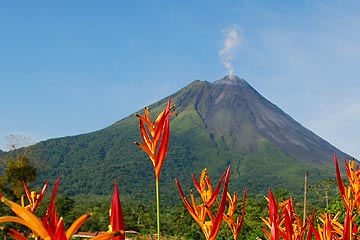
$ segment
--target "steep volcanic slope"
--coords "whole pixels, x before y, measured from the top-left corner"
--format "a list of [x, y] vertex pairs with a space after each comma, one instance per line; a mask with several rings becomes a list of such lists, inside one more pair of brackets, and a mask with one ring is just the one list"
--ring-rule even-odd
[[[315, 162], [328, 162], [334, 153], [338, 154], [342, 157], [349, 157], [304, 127], [293, 119], [279, 108], [264, 98], [244, 80], [234, 77], [226, 77], [217, 81], [212, 84], [204, 82], [198, 84], [205, 85], [198, 88], [203, 90], [195, 97], [194, 108], [199, 114], [210, 134], [218, 141], [222, 141], [234, 150], [239, 150], [245, 152], [257, 151], [258, 147], [258, 143], [261, 138], [265, 138], [288, 154], [302, 161]], [[185, 92], [182, 96], [187, 96]]]
[[[240, 191], [246, 185], [249, 195], [265, 195], [268, 188], [286, 188], [296, 194], [302, 191], [304, 172], [309, 173], [312, 181], [334, 175], [332, 157], [335, 152], [340, 158], [349, 157], [304, 127], [258, 93], [245, 81], [236, 77], [226, 77], [212, 83], [205, 81], [195, 81], [172, 95], [172, 102], [176, 104], [176, 112], [180, 114], [171, 120], [171, 136], [169, 153], [161, 174], [161, 190], [164, 194], [163, 201], [168, 204], [173, 204], [179, 200], [173, 177], [178, 177], [186, 190], [192, 187], [191, 173], [198, 175], [205, 166], [215, 181], [226, 168], [228, 164], [232, 164], [231, 191]], [[28, 148], [29, 156], [39, 162], [39, 184], [46, 179], [55, 180], [59, 174], [63, 179], [59, 191], [69, 195], [80, 194], [111, 194], [113, 179], [118, 179], [121, 194], [140, 200], [153, 199], [154, 176], [152, 166], [147, 157], [133, 142], [140, 140], [137, 118], [131, 115], [99, 131], [81, 135], [47, 140]], [[159, 113], [165, 106], [167, 97], [149, 106], [152, 113]]]

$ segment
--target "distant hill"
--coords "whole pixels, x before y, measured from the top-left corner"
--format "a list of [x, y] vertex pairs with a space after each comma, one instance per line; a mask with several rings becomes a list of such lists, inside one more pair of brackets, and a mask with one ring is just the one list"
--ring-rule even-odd
[[[265, 195], [268, 188], [286, 188], [296, 195], [302, 192], [304, 174], [308, 172], [310, 181], [316, 181], [322, 178], [334, 177], [333, 154], [336, 153], [340, 159], [350, 157], [297, 122], [275, 105], [263, 97], [243, 79], [227, 76], [212, 83], [196, 80], [172, 95], [172, 102], [177, 104], [175, 110], [179, 115], [171, 120], [171, 135], [169, 152], [161, 174], [161, 193], [164, 204], [172, 204], [179, 201], [174, 179], [177, 176], [186, 190], [193, 188], [191, 177], [192, 171], [197, 177], [205, 166], [215, 183], [229, 163], [232, 167], [230, 191], [242, 191], [243, 186], [247, 186], [249, 196]], [[130, 196], [139, 200], [154, 199], [154, 176], [152, 164], [145, 154], [133, 143], [140, 140], [137, 118], [131, 115], [101, 130], [81, 135], [52, 139], [38, 143], [27, 149], [29, 157], [39, 163], [38, 180], [39, 184], [47, 179], [55, 180], [58, 175], [62, 177], [59, 191], [68, 195], [85, 194], [112, 194], [113, 179], [118, 179], [121, 194]], [[151, 113], [157, 114], [165, 107], [168, 96], [149, 106]]]

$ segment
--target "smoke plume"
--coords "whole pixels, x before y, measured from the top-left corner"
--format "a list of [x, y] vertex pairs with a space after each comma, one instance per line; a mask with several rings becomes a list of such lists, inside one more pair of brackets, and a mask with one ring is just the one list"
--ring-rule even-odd
[[234, 25], [229, 28], [223, 31], [225, 36], [224, 43], [224, 48], [219, 51], [219, 55], [222, 62], [227, 70], [230, 77], [234, 75], [234, 70], [232, 64], [233, 60], [235, 59], [235, 55], [237, 47], [241, 44], [243, 43], [243, 32], [241, 28], [237, 25]]

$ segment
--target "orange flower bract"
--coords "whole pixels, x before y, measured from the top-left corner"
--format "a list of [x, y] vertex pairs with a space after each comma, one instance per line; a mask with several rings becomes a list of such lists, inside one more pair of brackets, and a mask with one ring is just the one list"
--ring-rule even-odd
[[[190, 214], [194, 219], [200, 226], [207, 240], [215, 240], [218, 233], [219, 232], [225, 209], [227, 194], [228, 185], [230, 174], [230, 165], [226, 172], [222, 176], [215, 190], [213, 192], [211, 182], [205, 168], [202, 172], [199, 184], [194, 176], [193, 177], [194, 183], [204, 203], [197, 205], [195, 201], [193, 193], [191, 191], [191, 202], [187, 199], [182, 189], [178, 179], [175, 179], [181, 197], [186, 207]], [[223, 191], [218, 210], [215, 217], [211, 210], [211, 207], [214, 203], [220, 191], [221, 186], [224, 181]]]
[[227, 223], [233, 235], [234, 239], [235, 240], [237, 240], [241, 228], [243, 223], [245, 214], [246, 198], [246, 188], [244, 189], [243, 198], [243, 203], [241, 216], [239, 213], [238, 215], [235, 222], [235, 213], [237, 212], [238, 194], [236, 191], [233, 196], [233, 198], [229, 192], [227, 194], [227, 201], [229, 204], [227, 211], [223, 216], [224, 221]]
[[[55, 184], [51, 199], [47, 211], [43, 220], [39, 218], [28, 208], [22, 206], [6, 198], [0, 193], [0, 201], [2, 202], [10, 208], [16, 216], [0, 216], [0, 223], [8, 223], [10, 222], [19, 224], [25, 226], [31, 230], [35, 239], [54, 240], [70, 240], [74, 234], [85, 222], [91, 215], [92, 213], [84, 214], [75, 220], [67, 230], [65, 230], [63, 218], [58, 219], [56, 212], [55, 201], [56, 194], [60, 178], [58, 178]], [[124, 235], [124, 230], [119, 230], [98, 235], [92, 240], [107, 240], [119, 235]], [[8, 235], [17, 240], [23, 240], [28, 239], [23, 234], [12, 228], [1, 227]], [[45, 192], [44, 187], [42, 192]]]
[[145, 113], [143, 116], [137, 114], [136, 117], [138, 117], [141, 136], [144, 143], [135, 142], [149, 157], [153, 164], [156, 178], [159, 179], [161, 169], [167, 153], [170, 134], [170, 127], [169, 120], [171, 113], [172, 108], [171, 103], [171, 99], [169, 98], [167, 106], [158, 116], [154, 122], [151, 122], [149, 113], [149, 109], [145, 106]]

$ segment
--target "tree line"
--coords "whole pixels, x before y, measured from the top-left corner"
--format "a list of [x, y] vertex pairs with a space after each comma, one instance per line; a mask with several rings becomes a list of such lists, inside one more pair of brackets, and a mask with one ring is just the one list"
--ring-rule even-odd
[[[56, 203], [57, 213], [64, 218], [66, 227], [78, 217], [84, 213], [91, 212], [93, 216], [82, 226], [81, 231], [97, 232], [108, 230], [109, 218], [108, 212], [111, 204], [111, 196], [87, 195], [82, 195], [70, 196], [63, 194], [57, 196]], [[23, 181], [30, 183], [36, 180], [37, 170], [24, 151], [7, 159], [2, 159], [3, 169], [0, 176], [0, 192], [4, 195], [18, 203], [24, 194]], [[170, 204], [166, 204], [161, 210], [161, 223], [162, 233], [171, 236], [181, 239], [204, 239], [201, 231], [198, 225], [192, 218], [179, 198], [178, 203]], [[156, 222], [154, 222], [156, 211], [155, 201], [151, 202], [145, 202], [136, 199], [130, 195], [121, 195], [120, 192], [126, 229], [135, 231], [140, 236], [152, 234], [156, 232]], [[268, 208], [266, 198], [247, 198], [245, 218], [239, 239], [255, 239], [263, 236], [261, 226], [263, 226], [261, 218], [268, 216]], [[341, 200], [336, 193], [336, 183], [331, 179], [323, 179], [317, 185], [309, 186], [310, 197], [308, 208], [310, 212], [314, 209], [337, 212], [341, 206]], [[51, 185], [41, 205], [37, 210], [39, 216], [44, 216], [51, 193]], [[285, 189], [273, 190], [276, 198], [280, 201], [289, 197], [290, 193]], [[218, 239], [231, 239], [232, 233], [224, 226], [218, 235]], [[9, 215], [9, 210], [0, 204], [0, 216]], [[301, 199], [295, 199], [297, 208], [302, 209], [303, 207]], [[237, 203], [241, 206], [242, 202]]]

